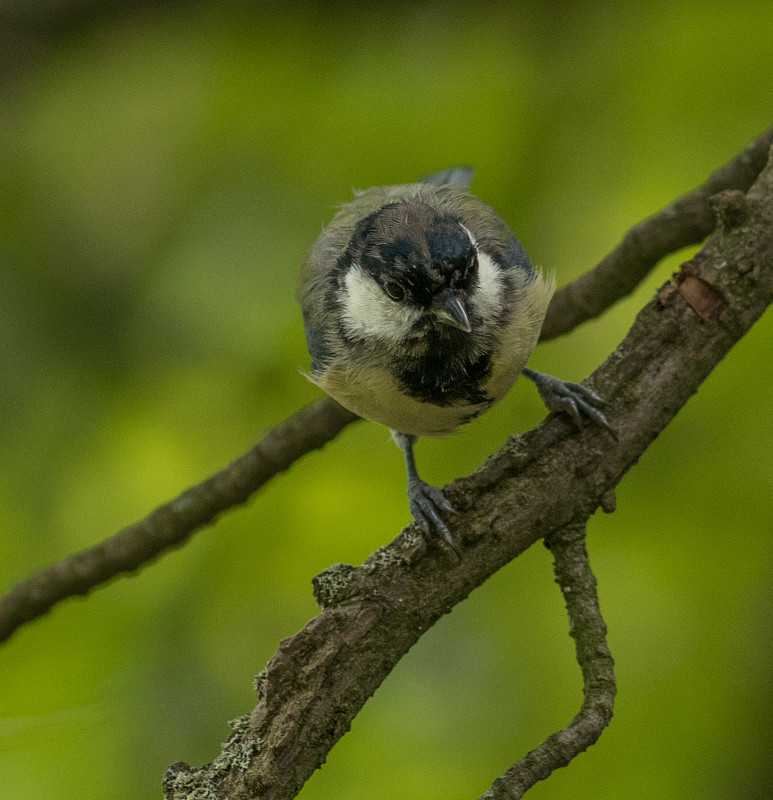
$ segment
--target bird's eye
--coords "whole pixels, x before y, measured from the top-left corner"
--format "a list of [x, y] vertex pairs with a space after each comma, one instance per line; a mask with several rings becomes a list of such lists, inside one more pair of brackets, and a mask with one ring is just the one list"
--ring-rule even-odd
[[398, 282], [390, 280], [385, 282], [384, 286], [384, 290], [389, 297], [395, 302], [399, 302], [405, 299], [405, 290]]

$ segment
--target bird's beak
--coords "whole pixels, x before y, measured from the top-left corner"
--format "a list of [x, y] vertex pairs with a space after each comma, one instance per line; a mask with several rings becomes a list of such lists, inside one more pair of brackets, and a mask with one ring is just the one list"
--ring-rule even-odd
[[467, 312], [461, 300], [454, 294], [448, 292], [439, 298], [440, 302], [435, 311], [436, 317], [441, 321], [465, 332], [470, 333], [472, 329]]

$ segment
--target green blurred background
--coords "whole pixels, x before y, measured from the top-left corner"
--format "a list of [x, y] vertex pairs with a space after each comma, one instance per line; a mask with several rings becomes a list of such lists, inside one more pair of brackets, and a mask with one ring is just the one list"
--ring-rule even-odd
[[[667, 3], [310, 5], [182, 3], [101, 12], [97, 2], [69, 19], [65, 3], [4, 6], [4, 23], [21, 44], [4, 55], [0, 125], [0, 584], [5, 588], [54, 560], [98, 541], [243, 453], [270, 426], [318, 395], [297, 371], [307, 366], [300, 315], [293, 299], [296, 272], [307, 248], [351, 188], [407, 181], [460, 162], [477, 166], [474, 190], [511, 223], [535, 263], [556, 271], [562, 284], [595, 264], [632, 224], [701, 182], [773, 121], [772, 2]], [[86, 599], [69, 600], [0, 647], [0, 797], [16, 800], [134, 800], [159, 796], [162, 771], [172, 762], [206, 763], [230, 733], [225, 722], [253, 707], [252, 679], [279, 644], [316, 613], [309, 579], [334, 562], [359, 563], [409, 521], [402, 460], [385, 429], [363, 422], [277, 479], [253, 501], [136, 576], [120, 579]], [[739, 345], [621, 484], [616, 514], [592, 520], [588, 538], [620, 684], [615, 718], [598, 745], [531, 792], [533, 798], [771, 798], [771, 489], [773, 485], [770, 350], [773, 320], [768, 314]], [[389, 677], [303, 792], [303, 798], [475, 798], [515, 759], [570, 719], [579, 706], [580, 680], [548, 552], [538, 545], [491, 580], [429, 632]], [[419, 444], [423, 476], [440, 484], [473, 470], [513, 432], [530, 428], [545, 416], [532, 385], [519, 385], [499, 407], [455, 437]], [[689, 254], [682, 253], [662, 264], [635, 296], [571, 335], [537, 349], [533, 366], [579, 380], [599, 365], [625, 334], [636, 312]]]

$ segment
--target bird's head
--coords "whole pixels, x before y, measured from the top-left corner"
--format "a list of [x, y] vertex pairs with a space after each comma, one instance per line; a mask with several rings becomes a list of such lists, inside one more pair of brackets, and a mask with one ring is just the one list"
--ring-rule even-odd
[[472, 236], [459, 219], [424, 203], [409, 200], [384, 206], [358, 222], [343, 258], [344, 272], [342, 276], [341, 297], [344, 325], [348, 333], [358, 338], [373, 338], [395, 343], [419, 336], [430, 330], [455, 336], [472, 334], [475, 322], [471, 300], [478, 282], [479, 259], [477, 249]]

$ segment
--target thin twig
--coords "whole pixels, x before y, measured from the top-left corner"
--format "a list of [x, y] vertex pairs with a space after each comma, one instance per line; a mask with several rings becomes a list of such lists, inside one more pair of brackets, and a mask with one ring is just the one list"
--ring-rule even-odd
[[596, 580], [591, 569], [585, 544], [586, 524], [582, 522], [573, 524], [547, 538], [546, 542], [553, 555], [556, 580], [564, 596], [570, 625], [570, 634], [575, 640], [576, 654], [583, 678], [583, 701], [579, 712], [565, 728], [553, 734], [513, 765], [496, 780], [479, 800], [518, 800], [536, 783], [547, 778], [556, 769], [567, 766], [575, 757], [596, 742], [612, 717], [616, 689], [612, 658], [606, 642], [606, 627], [599, 608]]
[[738, 190], [747, 192], [766, 163], [773, 136], [772, 128], [755, 139], [736, 157], [713, 173], [705, 183], [674, 201], [665, 208], [636, 225], [627, 232], [618, 246], [595, 267], [556, 292], [549, 307], [540, 339], [546, 341], [567, 333], [582, 323], [598, 316], [618, 301], [631, 293], [641, 281], [662, 258], [683, 248], [703, 241], [716, 227], [716, 218], [710, 202], [712, 196], [724, 190]]
[[219, 514], [244, 502], [276, 474], [287, 469], [301, 456], [324, 445], [357, 417], [329, 398], [324, 398], [299, 411], [284, 422], [270, 430], [256, 446], [215, 475], [186, 491], [174, 500], [157, 508], [142, 520], [119, 531], [114, 535], [94, 546], [69, 556], [14, 587], [0, 602], [0, 643], [8, 638], [20, 626], [46, 613], [53, 605], [70, 596], [86, 594], [95, 587], [121, 574], [140, 569], [169, 549], [179, 547], [196, 531], [214, 521]]

